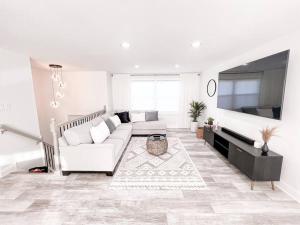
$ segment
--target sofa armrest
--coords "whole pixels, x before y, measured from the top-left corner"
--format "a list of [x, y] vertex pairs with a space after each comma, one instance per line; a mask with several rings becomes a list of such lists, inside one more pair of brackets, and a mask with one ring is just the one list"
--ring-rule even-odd
[[105, 150], [113, 148], [114, 146], [115, 145], [111, 144], [107, 143], [109, 144], [82, 144], [74, 146], [70, 145], [66, 146], [61, 146], [60, 149], [62, 151], [87, 151], [102, 150], [106, 151]]
[[114, 167], [115, 162], [115, 158], [114, 145], [112, 144], [82, 144], [75, 146], [66, 146], [60, 147], [60, 152], [62, 168], [63, 171], [112, 171]]

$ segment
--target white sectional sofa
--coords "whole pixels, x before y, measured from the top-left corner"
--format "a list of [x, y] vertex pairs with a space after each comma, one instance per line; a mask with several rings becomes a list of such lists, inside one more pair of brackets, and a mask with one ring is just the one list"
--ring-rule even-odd
[[61, 167], [63, 175], [67, 175], [71, 172], [104, 172], [108, 175], [113, 175], [117, 165], [132, 135], [147, 135], [159, 133], [160, 134], [166, 134], [166, 124], [162, 121], [149, 121], [130, 123], [123, 123], [117, 127], [103, 143], [99, 144], [94, 144], [90, 138], [89, 133], [90, 127], [95, 126], [108, 117], [104, 115], [102, 120], [101, 116], [78, 126], [73, 127], [64, 131], [62, 136], [58, 139], [60, 155]]

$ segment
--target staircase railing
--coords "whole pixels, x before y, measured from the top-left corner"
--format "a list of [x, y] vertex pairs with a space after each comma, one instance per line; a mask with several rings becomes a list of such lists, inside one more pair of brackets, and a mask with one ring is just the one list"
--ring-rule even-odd
[[48, 168], [48, 172], [53, 172], [55, 171], [54, 152], [54, 146], [51, 145], [43, 141], [42, 137], [38, 137], [21, 130], [17, 129], [13, 127], [2, 124], [0, 124], [0, 133], [3, 134], [6, 132], [11, 132], [16, 134], [33, 140], [36, 141], [36, 144], [43, 143], [44, 154], [45, 158], [45, 164]]
[[41, 142], [42, 142], [42, 138], [40, 137], [35, 136], [28, 133], [24, 131], [17, 129], [13, 127], [2, 124], [0, 126], [0, 130], [1, 134], [4, 134], [6, 132], [11, 132], [24, 137], [27, 138], [31, 139], [35, 141], [36, 141], [37, 144]]
[[43, 142], [43, 145], [45, 153], [45, 163], [48, 168], [48, 172], [54, 172], [55, 170], [55, 165], [54, 146], [51, 145], [45, 142]]

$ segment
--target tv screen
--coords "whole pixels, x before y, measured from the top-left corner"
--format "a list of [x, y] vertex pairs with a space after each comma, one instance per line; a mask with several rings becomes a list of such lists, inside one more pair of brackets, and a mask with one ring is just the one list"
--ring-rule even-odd
[[217, 107], [220, 108], [254, 115], [264, 117], [280, 120], [282, 111], [284, 91], [289, 54], [289, 50], [287, 50], [252, 62], [246, 63], [242, 65], [219, 73], [218, 92], [218, 96]]

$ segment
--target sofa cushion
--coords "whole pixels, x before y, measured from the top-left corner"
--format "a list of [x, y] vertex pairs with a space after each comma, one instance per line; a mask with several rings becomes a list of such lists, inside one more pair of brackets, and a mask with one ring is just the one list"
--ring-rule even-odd
[[133, 125], [132, 127], [132, 123], [123, 123], [119, 126], [118, 127], [117, 129], [120, 130], [130, 130], [131, 132]]
[[110, 133], [109, 129], [104, 121], [97, 126], [93, 127], [91, 127], [90, 131], [93, 141], [98, 144], [104, 142], [104, 141], [110, 134]]
[[128, 111], [123, 111], [125, 112], [119, 112], [114, 114], [117, 115], [121, 121], [121, 123], [129, 123], [130, 122], [129, 113]]
[[154, 134], [161, 134], [166, 135], [167, 132], [166, 129], [147, 129], [149, 130], [143, 129], [134, 129], [136, 130], [132, 130], [132, 135], [141, 135], [146, 136]]
[[108, 137], [110, 138], [108, 138], [102, 143], [105, 144], [113, 144], [114, 146], [114, 154], [116, 158], [118, 157], [124, 146], [122, 145], [124, 145], [124, 141], [121, 139], [115, 139]]
[[65, 130], [63, 135], [69, 145], [73, 145], [73, 146], [81, 144], [89, 144], [93, 143], [92, 136], [91, 138], [90, 132], [90, 128], [93, 126], [91, 122], [87, 122], [78, 126]]
[[148, 121], [158, 121], [158, 111], [146, 111], [145, 114], [145, 120]]
[[166, 123], [162, 121], [147, 121], [145, 122], [137, 122], [132, 124], [133, 126], [133, 130], [165, 130], [166, 128]]
[[107, 126], [109, 129], [110, 133], [112, 133], [116, 128], [114, 124], [110, 119], [106, 119], [105, 122]]
[[124, 141], [125, 142], [128, 138], [129, 137], [131, 136], [131, 130], [126, 130], [116, 129], [110, 136], [109, 138], [116, 139], [120, 139]]

